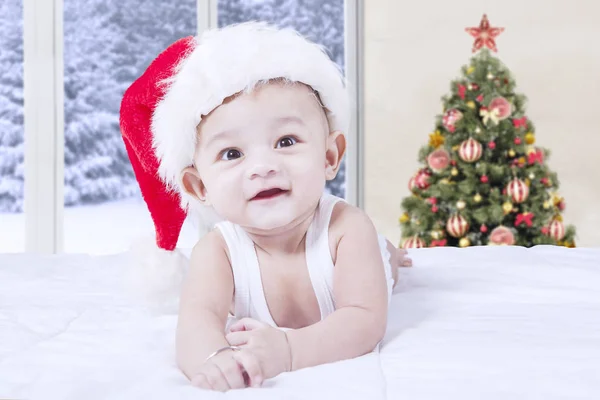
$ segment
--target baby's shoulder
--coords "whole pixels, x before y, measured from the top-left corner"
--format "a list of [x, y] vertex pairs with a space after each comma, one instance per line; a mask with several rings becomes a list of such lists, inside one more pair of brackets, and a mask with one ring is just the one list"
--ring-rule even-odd
[[338, 201], [333, 209], [329, 226], [329, 236], [332, 247], [336, 247], [345, 234], [359, 230], [373, 230], [374, 226], [370, 218], [365, 211], [344, 201]]

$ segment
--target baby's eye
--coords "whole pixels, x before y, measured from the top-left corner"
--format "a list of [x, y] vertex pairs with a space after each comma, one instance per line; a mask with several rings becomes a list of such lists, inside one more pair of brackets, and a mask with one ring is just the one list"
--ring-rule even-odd
[[221, 160], [233, 160], [241, 157], [242, 153], [238, 150], [234, 149], [226, 149], [228, 150], [224, 150], [221, 154]]
[[284, 137], [279, 140], [277, 144], [277, 148], [284, 147], [289, 147], [297, 143], [297, 139], [293, 137], [289, 136], [288, 137]]

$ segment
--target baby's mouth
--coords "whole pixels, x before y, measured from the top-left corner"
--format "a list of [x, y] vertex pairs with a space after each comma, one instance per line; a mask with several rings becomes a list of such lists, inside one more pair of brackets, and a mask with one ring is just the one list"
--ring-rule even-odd
[[266, 190], [260, 192], [250, 200], [262, 200], [271, 199], [284, 194], [288, 192], [288, 190], [286, 190], [278, 188], [274, 188]]

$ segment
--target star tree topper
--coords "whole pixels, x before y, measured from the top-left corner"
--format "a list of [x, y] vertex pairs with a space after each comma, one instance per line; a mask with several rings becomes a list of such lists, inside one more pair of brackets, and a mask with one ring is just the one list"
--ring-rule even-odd
[[474, 27], [466, 28], [466, 32], [475, 38], [475, 41], [472, 48], [473, 53], [479, 50], [484, 46], [488, 47], [490, 49], [495, 52], [497, 52], [496, 44], [495, 39], [498, 35], [504, 31], [504, 28], [495, 27], [491, 27], [486, 14], [484, 14], [481, 20], [479, 27]]

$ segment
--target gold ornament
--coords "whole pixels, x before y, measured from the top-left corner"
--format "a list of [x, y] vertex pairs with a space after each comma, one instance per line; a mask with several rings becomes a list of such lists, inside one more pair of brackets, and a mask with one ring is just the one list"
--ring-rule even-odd
[[545, 201], [543, 204], [543, 208], [545, 209], [549, 209], [550, 207], [551, 206], [549, 201]]
[[444, 138], [439, 131], [436, 130], [435, 132], [429, 135], [429, 145], [432, 147], [437, 149], [439, 147], [444, 144], [445, 140]]
[[456, 204], [457, 209], [461, 210], [465, 208], [466, 206], [466, 205], [465, 201], [461, 200], [459, 200]]
[[431, 234], [432, 239], [437, 240], [441, 239], [443, 236], [443, 232], [439, 230], [434, 230], [436, 231], [431, 231], [430, 236]]
[[482, 198], [482, 196], [478, 193], [474, 196], [473, 200], [477, 203], [481, 202]]
[[529, 187], [530, 187], [531, 183], [530, 179], [526, 178], [525, 181], [526, 186]]
[[466, 72], [468, 75], [474, 72], [475, 71], [475, 67], [473, 66], [469, 66]]
[[513, 204], [510, 202], [505, 202], [502, 207], [505, 215], [510, 213], [511, 212], [513, 208]]
[[462, 249], [463, 248], [470, 246], [470, 240], [468, 238], [464, 237], [459, 240], [459, 245]]
[[472, 101], [470, 101], [466, 103], [467, 107], [471, 109], [475, 109], [476, 106], [474, 102]]
[[512, 158], [514, 158], [516, 154], [514, 150], [512, 149], [511, 148], [508, 152], [508, 156]]
[[487, 75], [487, 79], [490, 80], [494, 78], [494, 75], [492, 73], [488, 73]]
[[405, 223], [409, 221], [410, 219], [408, 213], [403, 213], [400, 217], [399, 219], [400, 223]]
[[452, 176], [456, 176], [458, 175], [458, 171], [457, 168], [452, 168], [451, 173]]
[[529, 176], [530, 179], [535, 179], [535, 174], [534, 173], [530, 173]]
[[552, 201], [554, 206], [558, 206], [564, 199], [556, 192], [552, 192], [554, 193], [551, 193]]
[[535, 135], [531, 132], [527, 132], [529, 133], [525, 134], [525, 142], [529, 145], [531, 145], [535, 143]]
[[452, 151], [457, 151], [460, 147], [460, 145], [456, 145], [452, 147]]
[[526, 161], [525, 157], [521, 157], [518, 159], [518, 163], [522, 165], [523, 165], [527, 162]]
[[442, 184], [448, 184], [451, 182], [446, 178], [444, 178], [439, 181]]
[[530, 145], [526, 147], [526, 155], [530, 156], [529, 155], [531, 154], [536, 152], [536, 151], [535, 147]]

